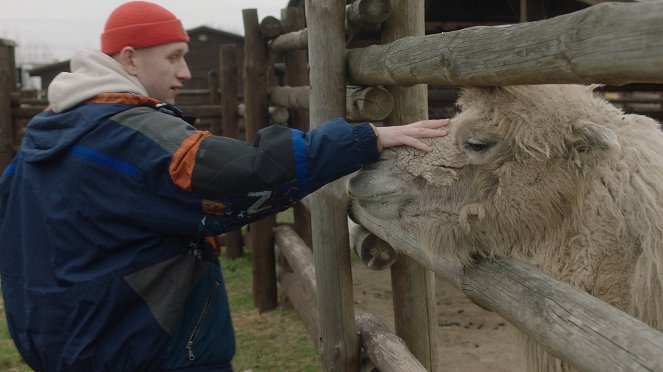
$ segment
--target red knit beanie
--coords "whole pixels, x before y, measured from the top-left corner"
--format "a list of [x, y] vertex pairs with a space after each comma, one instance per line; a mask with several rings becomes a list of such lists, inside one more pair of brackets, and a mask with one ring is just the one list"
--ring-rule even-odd
[[112, 12], [105, 25], [104, 31], [101, 36], [101, 51], [106, 54], [111, 55], [120, 51], [123, 47], [128, 46], [136, 48], [145, 48], [175, 42], [188, 42], [189, 38], [180, 21], [174, 14], [159, 5], [144, 1], [133, 1], [121, 5]]

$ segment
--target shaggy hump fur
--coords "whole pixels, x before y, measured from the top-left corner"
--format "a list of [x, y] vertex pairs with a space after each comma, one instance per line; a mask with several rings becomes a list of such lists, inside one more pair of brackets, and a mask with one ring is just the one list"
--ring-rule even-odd
[[[626, 311], [658, 329], [663, 329], [663, 135], [657, 122], [644, 116], [625, 114], [593, 92], [593, 87], [570, 85], [539, 85], [464, 89], [459, 102], [461, 111], [452, 121], [449, 136], [428, 140], [434, 149], [430, 154], [404, 147], [386, 150], [380, 161], [364, 169], [349, 182], [349, 192], [356, 205], [379, 218], [396, 220], [429, 250], [468, 263], [473, 255], [518, 257], [536, 265], [544, 271]], [[527, 346], [529, 363], [527, 370], [569, 370], [568, 366], [548, 355], [530, 341]]]

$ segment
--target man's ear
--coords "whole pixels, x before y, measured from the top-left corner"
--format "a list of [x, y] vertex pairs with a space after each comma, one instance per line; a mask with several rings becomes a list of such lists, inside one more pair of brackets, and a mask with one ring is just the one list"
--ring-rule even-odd
[[136, 51], [133, 47], [127, 46], [121, 49], [114, 57], [123, 67], [127, 73], [133, 76], [137, 76]]

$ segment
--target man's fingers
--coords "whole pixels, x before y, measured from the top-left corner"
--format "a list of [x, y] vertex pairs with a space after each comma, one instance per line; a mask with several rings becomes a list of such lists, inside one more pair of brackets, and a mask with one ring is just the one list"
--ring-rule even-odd
[[412, 137], [417, 138], [440, 137], [445, 136], [450, 132], [446, 129], [437, 129], [418, 127], [420, 128], [412, 128], [416, 130], [406, 134]]
[[425, 120], [414, 123], [414, 126], [433, 129], [442, 127], [447, 126], [450, 124], [451, 119], [447, 118], [445, 119], [441, 119]]
[[435, 120], [426, 120], [402, 126], [386, 127], [377, 127], [378, 132], [381, 144], [386, 148], [394, 146], [405, 145], [428, 152], [433, 151], [430, 146], [419, 140], [422, 138], [432, 138], [445, 136], [449, 134], [449, 130], [445, 128], [449, 123], [451, 119], [439, 119]]

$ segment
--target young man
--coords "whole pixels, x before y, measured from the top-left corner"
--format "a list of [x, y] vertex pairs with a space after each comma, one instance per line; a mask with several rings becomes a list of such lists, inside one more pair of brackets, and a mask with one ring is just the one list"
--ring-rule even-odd
[[28, 125], [18, 154], [4, 173], [0, 184], [0, 271], [6, 314], [11, 334], [26, 363], [38, 371], [229, 370], [235, 346], [228, 304], [218, 261], [205, 239], [284, 209], [325, 184], [351, 172], [378, 157], [379, 139], [384, 147], [406, 144], [426, 151], [428, 147], [417, 138], [446, 135], [440, 128], [449, 121], [423, 121], [406, 126], [376, 129], [367, 123], [353, 126], [338, 118], [306, 133], [275, 125], [262, 130], [254, 145], [196, 130], [172, 103], [190, 74], [185, 58], [189, 38], [178, 19], [166, 9], [151, 3], [138, 1], [123, 4], [110, 15], [101, 38], [101, 52], [81, 51], [71, 59], [72, 72], [59, 75], [49, 87], [50, 109], [36, 116]]

